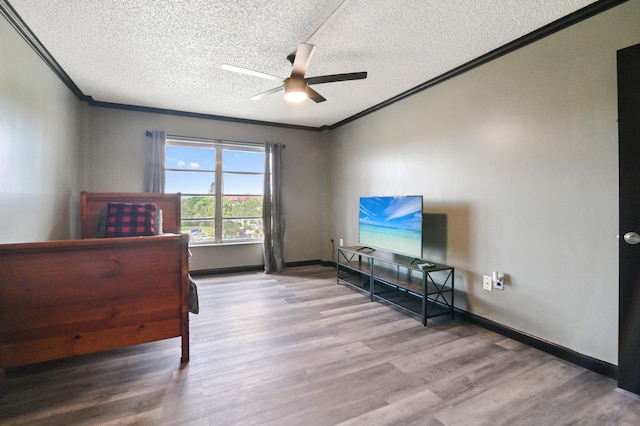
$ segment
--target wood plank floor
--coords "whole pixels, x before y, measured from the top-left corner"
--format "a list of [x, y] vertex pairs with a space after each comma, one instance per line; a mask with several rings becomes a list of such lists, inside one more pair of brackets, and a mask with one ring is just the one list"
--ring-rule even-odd
[[191, 362], [181, 367], [179, 341], [175, 339], [8, 370], [7, 393], [0, 401], [0, 424], [95, 425], [138, 424], [160, 425], [616, 425], [640, 425], [640, 398], [618, 390], [614, 381], [466, 322], [441, 316], [424, 328], [417, 317], [409, 316], [380, 303], [371, 303], [365, 295], [335, 283], [335, 269], [318, 266], [291, 268], [283, 275], [250, 273], [198, 278], [201, 314], [191, 316]]

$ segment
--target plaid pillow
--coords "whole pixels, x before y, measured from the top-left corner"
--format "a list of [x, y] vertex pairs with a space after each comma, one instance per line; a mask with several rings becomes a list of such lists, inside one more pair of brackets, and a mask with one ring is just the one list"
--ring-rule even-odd
[[146, 236], [155, 235], [154, 226], [154, 219], [157, 207], [156, 203], [142, 204], [120, 203], [108, 203], [107, 210], [106, 237]]

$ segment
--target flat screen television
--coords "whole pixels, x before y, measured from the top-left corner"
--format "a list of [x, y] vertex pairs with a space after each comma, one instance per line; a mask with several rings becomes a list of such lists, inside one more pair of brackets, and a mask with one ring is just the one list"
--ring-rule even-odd
[[372, 197], [361, 197], [359, 207], [359, 244], [363, 248], [380, 249], [400, 254], [422, 258], [422, 211], [423, 201], [422, 196], [374, 196]]

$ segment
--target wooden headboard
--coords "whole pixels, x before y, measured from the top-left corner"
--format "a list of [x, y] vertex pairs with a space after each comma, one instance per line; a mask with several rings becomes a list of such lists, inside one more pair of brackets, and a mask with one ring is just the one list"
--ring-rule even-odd
[[156, 203], [159, 209], [162, 209], [162, 221], [163, 233], [181, 233], [181, 194], [147, 193], [119, 193], [97, 192], [89, 192], [83, 191], [81, 194], [81, 237], [82, 239], [95, 237], [100, 211], [106, 208], [109, 202], [128, 203]]

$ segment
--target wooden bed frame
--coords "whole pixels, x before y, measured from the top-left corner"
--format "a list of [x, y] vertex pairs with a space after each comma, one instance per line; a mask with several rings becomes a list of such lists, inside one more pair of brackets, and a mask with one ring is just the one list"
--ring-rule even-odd
[[81, 219], [81, 224], [80, 235], [82, 239], [95, 237], [98, 223], [98, 219], [100, 211], [106, 208], [109, 202], [128, 203], [156, 203], [159, 209], [162, 209], [163, 219], [163, 232], [181, 234], [181, 207], [180, 194], [142, 193], [98, 193], [82, 192], [80, 201]]
[[[82, 192], [81, 197], [81, 235], [84, 239], [0, 245], [0, 396], [4, 387], [4, 368], [12, 367], [181, 336], [181, 362], [189, 361], [188, 260], [188, 235], [180, 235], [180, 194], [131, 194]], [[109, 201], [141, 203], [154, 202], [163, 210], [163, 231], [170, 234], [144, 237], [94, 238], [99, 212]]]

